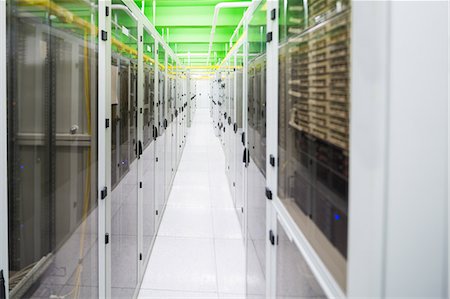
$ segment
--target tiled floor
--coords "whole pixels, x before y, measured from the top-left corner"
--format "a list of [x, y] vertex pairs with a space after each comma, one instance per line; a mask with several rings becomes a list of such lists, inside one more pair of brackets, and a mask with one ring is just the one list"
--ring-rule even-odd
[[199, 109], [196, 114], [178, 170], [149, 263], [142, 284], [139, 298], [245, 298], [245, 251], [240, 226], [235, 212], [224, 169], [225, 162], [223, 151], [213, 132], [208, 110]]

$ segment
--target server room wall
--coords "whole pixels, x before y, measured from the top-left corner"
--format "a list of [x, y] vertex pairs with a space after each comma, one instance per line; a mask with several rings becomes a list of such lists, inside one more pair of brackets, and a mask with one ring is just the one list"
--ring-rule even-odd
[[198, 81], [197, 86], [197, 93], [196, 91], [197, 97], [197, 108], [210, 108], [210, 97], [209, 99], [210, 91], [210, 82], [206, 80], [201, 80], [203, 81]]

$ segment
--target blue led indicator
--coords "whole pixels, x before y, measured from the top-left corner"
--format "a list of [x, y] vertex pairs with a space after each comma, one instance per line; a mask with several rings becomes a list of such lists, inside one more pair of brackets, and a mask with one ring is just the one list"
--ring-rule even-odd
[[334, 218], [336, 221], [341, 219], [339, 218], [341, 218], [339, 214], [334, 213]]

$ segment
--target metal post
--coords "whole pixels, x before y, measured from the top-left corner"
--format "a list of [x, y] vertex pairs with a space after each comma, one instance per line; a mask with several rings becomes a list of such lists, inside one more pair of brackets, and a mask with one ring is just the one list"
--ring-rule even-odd
[[0, 1], [0, 83], [0, 298], [8, 298], [8, 287], [9, 283], [8, 278], [8, 209], [7, 199], [8, 201], [7, 190], [7, 123], [7, 87], [6, 64], [6, 1]]
[[[272, 41], [267, 43], [266, 58], [266, 82], [266, 115], [267, 119], [266, 134], [266, 161], [270, 161], [270, 156], [278, 157], [278, 72], [278, 56], [279, 34], [278, 1], [267, 1], [267, 28], [266, 32], [272, 32]], [[273, 246], [266, 237], [266, 294], [267, 298], [276, 298], [276, 268], [277, 246]], [[273, 231], [277, 236], [277, 218], [275, 210], [273, 206], [272, 201], [268, 201], [266, 208], [266, 232]], [[277, 193], [277, 167], [273, 167], [270, 163], [266, 163], [266, 185], [274, 194]], [[275, 10], [277, 17], [272, 21], [272, 10]]]
[[103, 199], [101, 194], [102, 190], [111, 190], [111, 125], [107, 128], [105, 124], [108, 119], [111, 124], [111, 21], [111, 0], [99, 1], [98, 11], [99, 17], [99, 32], [106, 32], [106, 40], [101, 39], [103, 34], [99, 34], [98, 74], [98, 171], [98, 245], [99, 281], [99, 298], [111, 298], [111, 248], [110, 244], [105, 244], [104, 240], [104, 236], [111, 231], [111, 192], [107, 192], [107, 196]]
[[[137, 140], [138, 148], [143, 142], [143, 112], [144, 90], [144, 76], [143, 53], [143, 27], [142, 22], [138, 21], [137, 27], [138, 35], [138, 59], [137, 90], [137, 107], [138, 111], [137, 116]], [[140, 156], [139, 149], [138, 152], [137, 164], [138, 170], [137, 184], [138, 196], [138, 249], [137, 255], [138, 259], [143, 255], [143, 189], [139, 187], [140, 184], [143, 180], [143, 166], [144, 160]], [[143, 259], [138, 260], [138, 283], [144, 275], [143, 263]], [[138, 288], [136, 292], [140, 292]]]

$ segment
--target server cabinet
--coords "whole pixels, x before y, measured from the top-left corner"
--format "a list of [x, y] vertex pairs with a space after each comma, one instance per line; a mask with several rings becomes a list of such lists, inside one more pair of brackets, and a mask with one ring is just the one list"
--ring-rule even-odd
[[212, 111], [211, 109], [212, 116], [215, 135], [218, 137], [220, 136], [220, 128], [221, 130], [220, 121], [220, 104], [221, 106], [219, 95], [220, 95], [221, 83], [222, 81], [220, 77], [220, 73], [216, 73], [215, 78], [211, 83], [211, 99]]
[[[257, 258], [253, 260], [257, 262], [262, 272], [265, 273], [265, 256], [266, 234], [266, 210], [265, 183], [265, 163], [263, 166], [261, 156], [266, 154], [265, 144], [261, 143], [261, 135], [266, 133], [262, 125], [265, 121], [265, 98], [262, 97], [266, 82], [262, 82], [265, 60], [265, 53], [253, 61], [249, 63], [249, 81], [248, 86], [252, 86], [252, 91], [249, 90], [248, 100], [249, 104], [248, 123], [248, 146], [250, 158], [247, 167], [247, 231], [248, 243], [253, 243], [248, 245], [248, 255], [253, 255]], [[256, 267], [249, 264], [249, 270]], [[248, 275], [257, 275], [257, 273], [248, 273]]]
[[111, 147], [111, 172], [111, 179], [113, 188], [117, 185], [123, 176], [128, 170], [129, 165], [126, 157], [128, 154], [128, 146], [127, 142], [128, 136], [128, 104], [129, 90], [130, 64], [129, 60], [123, 57], [115, 56], [112, 61], [112, 74], [111, 76], [112, 80], [111, 84], [112, 90], [112, 95], [116, 96], [112, 99], [111, 116], [112, 131], [111, 136], [112, 140]]
[[[118, 176], [111, 193], [111, 230], [110, 234], [111, 256], [111, 297], [125, 296], [130, 297], [135, 293], [139, 278], [138, 267], [138, 158], [139, 151], [137, 143], [137, 58], [135, 54], [125, 50], [127, 45], [137, 48], [137, 32], [135, 20], [120, 10], [112, 10], [112, 17], [120, 22], [112, 25], [112, 37], [119, 42], [112, 43], [112, 64], [117, 66], [118, 71], [117, 82], [111, 84], [113, 96], [115, 91], [118, 98], [112, 99], [112, 132], [111, 145], [112, 161], [116, 160], [116, 167]], [[128, 36], [123, 33], [123, 26], [130, 26], [131, 23], [135, 25], [129, 28]], [[118, 152], [114, 159], [114, 147]], [[112, 80], [116, 76], [111, 76]]]
[[186, 91], [186, 74], [183, 72], [178, 75], [177, 86], [177, 92], [176, 90], [177, 98], [177, 107], [176, 107], [178, 115], [178, 119], [177, 121], [179, 130], [177, 133], [177, 157], [176, 161], [177, 166], [181, 158], [181, 154], [184, 147], [186, 131]]
[[165, 142], [165, 175], [166, 201], [170, 191], [170, 187], [173, 175], [173, 168], [174, 136], [174, 132], [176, 135], [176, 129], [173, 124], [174, 116], [174, 101], [173, 96], [174, 80], [168, 69], [168, 72], [166, 86], [166, 91], [165, 91], [167, 98], [166, 116], [165, 119], [166, 123]]
[[230, 188], [233, 202], [235, 201], [235, 152], [234, 154], [235, 146], [235, 110], [234, 106], [235, 102], [234, 100], [235, 94], [235, 71], [229, 71], [227, 79], [228, 86], [227, 109], [227, 117], [225, 121], [226, 131], [226, 168], [225, 170], [228, 178], [229, 188]]
[[246, 147], [249, 153], [249, 158], [246, 162], [247, 182], [247, 257], [247, 293], [265, 296], [265, 288], [258, 287], [250, 283], [252, 277], [262, 277], [265, 282], [266, 256], [266, 242], [267, 238], [266, 227], [266, 206], [265, 187], [266, 183], [265, 178], [265, 161], [266, 149], [265, 142], [262, 141], [265, 135], [266, 114], [265, 107], [266, 100], [265, 95], [266, 83], [265, 79], [266, 61], [266, 1], [262, 1], [256, 9], [248, 26], [248, 51], [249, 51], [247, 80], [248, 96], [247, 118]]
[[[65, 3], [52, 4], [23, 1], [6, 1], [6, 41], [7, 67], [7, 114], [8, 194], [8, 223], [9, 287], [9, 298], [65, 296], [72, 293], [87, 298], [98, 298], [98, 275], [97, 254], [98, 250], [97, 201], [96, 191], [97, 187], [97, 66], [98, 52], [96, 35], [89, 32], [84, 26], [93, 26], [89, 20], [98, 18], [96, 7], [86, 6], [80, 1], [75, 1], [69, 5]], [[70, 22], [64, 17], [68, 12], [77, 22]]]
[[278, 143], [280, 163], [278, 171], [278, 195], [300, 228], [343, 290], [346, 288], [346, 268], [348, 212], [349, 110], [349, 84], [350, 8], [342, 1], [332, 1], [325, 7], [321, 0], [309, 3], [309, 18], [299, 11], [300, 4], [287, 5], [286, 17], [288, 21], [295, 15], [300, 22], [294, 26], [288, 23], [280, 25], [285, 34], [279, 54], [279, 122]]
[[156, 199], [156, 211], [155, 211], [157, 222], [157, 227], [159, 226], [164, 208], [166, 193], [165, 181], [166, 177], [165, 155], [166, 149], [166, 129], [167, 124], [166, 115], [166, 101], [165, 88], [166, 80], [165, 71], [163, 70], [165, 62], [165, 52], [163, 46], [158, 46], [158, 60], [159, 60], [157, 69], [158, 73], [158, 87], [157, 116], [158, 136], [156, 144], [156, 171], [155, 175], [156, 177], [155, 181]]
[[218, 119], [219, 139], [223, 148], [224, 144], [224, 134], [223, 134], [225, 130], [224, 127], [224, 123], [226, 104], [226, 96], [225, 94], [227, 85], [226, 84], [225, 79], [225, 75], [224, 73], [220, 73], [218, 90], [218, 98], [217, 102], [218, 106]]
[[178, 150], [179, 148], [178, 143], [178, 139], [180, 134], [179, 119], [181, 119], [178, 110], [178, 102], [177, 93], [178, 89], [177, 82], [178, 81], [175, 62], [173, 60], [174, 66], [171, 72], [171, 85], [169, 89], [170, 96], [171, 102], [171, 108], [170, 110], [172, 122], [171, 125], [172, 129], [171, 142], [171, 172], [170, 183], [169, 188], [170, 188], [175, 175], [176, 168], [178, 157]]
[[154, 138], [154, 130], [155, 120], [154, 109], [155, 105], [154, 96], [154, 64], [146, 64], [144, 72], [144, 92], [143, 115], [143, 121], [144, 125], [143, 130], [143, 143], [145, 148], [150, 144]]
[[[243, 102], [243, 77], [242, 70], [237, 70], [235, 76], [236, 87], [235, 98], [235, 111], [236, 119], [234, 125], [235, 132], [234, 139], [234, 146], [235, 180], [235, 200], [234, 204], [235, 208], [241, 227], [244, 232], [244, 165], [242, 159], [243, 154], [245, 145], [245, 141], [243, 139], [243, 122], [243, 109], [244, 111]], [[242, 64], [242, 62], [238, 62], [238, 66]]]
[[158, 69], [156, 64], [150, 59], [154, 59], [155, 48], [155, 44], [152, 36], [145, 31], [144, 32], [144, 85], [143, 116], [143, 145], [144, 149], [141, 158], [143, 162], [142, 169], [142, 180], [143, 220], [143, 254], [144, 266], [149, 259], [151, 247], [156, 234], [155, 219], [155, 204], [156, 200], [155, 183], [156, 177], [155, 173], [156, 167], [156, 163], [155, 159], [156, 155], [157, 129], [156, 117], [155, 80], [155, 73]]

